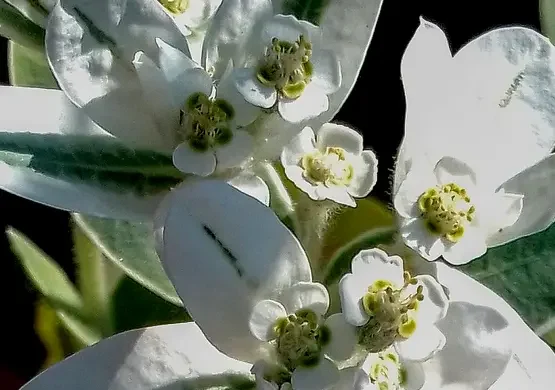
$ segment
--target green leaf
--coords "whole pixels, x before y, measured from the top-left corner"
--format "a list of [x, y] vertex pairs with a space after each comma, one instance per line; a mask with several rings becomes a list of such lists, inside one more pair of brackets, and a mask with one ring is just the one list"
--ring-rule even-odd
[[15, 8], [1, 0], [0, 2], [0, 35], [1, 35], [7, 38], [33, 50], [44, 52], [44, 48], [45, 30], [29, 20], [24, 16]]
[[294, 15], [297, 19], [304, 20], [308, 21], [316, 25], [319, 25], [322, 18], [328, 5], [330, 0], [284, 0], [283, 5], [283, 14], [290, 14]]
[[167, 277], [155, 250], [155, 244], [151, 225], [147, 223], [135, 223], [124, 221], [91, 217], [74, 213], [74, 219], [87, 235], [101, 250], [108, 260], [123, 270], [129, 277], [164, 299], [176, 305], [183, 305], [178, 297], [173, 286]]
[[12, 250], [19, 260], [27, 276], [37, 290], [43, 295], [47, 302], [56, 312], [62, 323], [72, 335], [86, 345], [90, 345], [100, 340], [101, 336], [95, 328], [89, 325], [90, 321], [84, 313], [84, 308], [81, 296], [60, 266], [43, 252], [31, 241], [21, 233], [10, 227], [6, 232]]
[[15, 86], [28, 87], [36, 87], [57, 89], [58, 85], [48, 65], [44, 52], [37, 51], [18, 44], [12, 41], [8, 41], [8, 67], [10, 84]]
[[539, 5], [541, 28], [542, 32], [553, 42], [555, 43], [555, 2], [552, 0], [540, 0]]
[[122, 192], [126, 190], [141, 195], [156, 193], [176, 185], [184, 176], [174, 167], [170, 156], [152, 151], [133, 149], [111, 137], [62, 134], [11, 133], [0, 132], [0, 160], [17, 167], [26, 167], [40, 173], [72, 182], [82, 182], [99, 186], [104, 189]]
[[485, 255], [467, 264], [457, 268], [493, 290], [509, 303], [537, 333], [545, 333], [540, 331], [542, 324], [555, 323], [555, 224], [545, 231], [512, 242], [502, 246], [489, 249]]
[[123, 277], [120, 281], [112, 297], [112, 315], [115, 333], [150, 326], [181, 322], [192, 321], [183, 307], [171, 303], [161, 298], [133, 280], [128, 277]]
[[323, 273], [321, 279], [325, 285], [330, 286], [338, 282], [344, 274], [350, 272], [351, 268], [351, 260], [357, 253], [364, 249], [368, 249], [376, 247], [380, 245], [393, 243], [397, 232], [395, 226], [375, 228], [363, 233], [337, 250], [332, 256]]
[[42, 4], [41, 6], [40, 0], [3, 0], [7, 3], [12, 6], [22, 15], [28, 19], [35, 24], [44, 29], [46, 26], [49, 12]]

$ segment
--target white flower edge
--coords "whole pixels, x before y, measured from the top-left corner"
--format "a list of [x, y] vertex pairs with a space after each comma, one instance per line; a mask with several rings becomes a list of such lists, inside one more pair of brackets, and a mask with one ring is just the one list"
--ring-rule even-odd
[[[355, 198], [361, 198], [368, 195], [377, 181], [377, 170], [378, 162], [374, 153], [369, 150], [363, 150], [362, 136], [354, 130], [346, 126], [331, 123], [327, 123], [320, 128], [316, 135], [310, 127], [306, 127], [298, 134], [290, 142], [283, 150], [280, 157], [281, 163], [284, 168], [286, 176], [301, 190], [314, 200], [320, 200], [329, 199], [337, 203], [356, 208]], [[353, 176], [347, 185], [336, 185], [328, 187], [322, 182], [309, 181], [307, 177], [308, 173], [302, 166], [303, 157], [316, 153], [326, 153], [326, 148], [343, 148], [345, 160], [353, 169]]]

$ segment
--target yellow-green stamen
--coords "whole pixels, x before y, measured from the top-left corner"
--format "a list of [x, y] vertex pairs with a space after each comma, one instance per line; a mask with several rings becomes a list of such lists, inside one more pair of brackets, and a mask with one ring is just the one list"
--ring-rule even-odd
[[160, 3], [170, 12], [177, 15], [181, 14], [186, 11], [189, 5], [189, 0], [159, 0]]
[[348, 186], [352, 180], [354, 173], [354, 167], [346, 160], [346, 153], [344, 149], [337, 147], [327, 147], [324, 153], [317, 150], [304, 156], [300, 161], [300, 165], [303, 169], [303, 175], [307, 180], [313, 184], [323, 184], [328, 187], [339, 186]]

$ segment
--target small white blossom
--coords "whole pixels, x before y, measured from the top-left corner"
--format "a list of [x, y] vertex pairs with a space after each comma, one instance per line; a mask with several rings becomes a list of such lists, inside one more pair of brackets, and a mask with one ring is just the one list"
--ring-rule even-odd
[[253, 144], [252, 137], [242, 127], [254, 122], [260, 111], [242, 99], [233, 86], [228, 76], [216, 84], [207, 72], [195, 63], [183, 53], [161, 40], [157, 40], [161, 58], [159, 67], [141, 51], [137, 53], [133, 62], [144, 90], [152, 91], [153, 107], [159, 120], [168, 131], [176, 146], [173, 155], [174, 165], [181, 171], [201, 176], [207, 176], [215, 172], [239, 166], [246, 161], [252, 152]]
[[328, 110], [329, 106], [328, 96], [338, 90], [341, 84], [341, 69], [336, 55], [325, 47], [320, 28], [306, 21], [300, 21], [291, 15], [275, 15], [264, 23], [258, 36], [253, 38], [245, 48], [247, 58], [251, 58], [244, 68], [234, 72], [236, 87], [248, 102], [263, 108], [270, 108], [275, 106], [283, 119], [289, 122], [296, 123], [313, 118]]
[[355, 198], [361, 198], [367, 196], [374, 186], [377, 180], [377, 160], [375, 154], [369, 150], [363, 150], [362, 136], [355, 131], [345, 126], [329, 123], [323, 125], [317, 134], [316, 139], [312, 129], [308, 126], [292, 140], [282, 151], [281, 160], [286, 175], [293, 183], [313, 200], [320, 200], [329, 199], [335, 202], [356, 208]]
[[343, 316], [348, 323], [357, 328], [358, 342], [366, 351], [373, 353], [381, 352], [393, 345], [402, 359], [413, 361], [425, 361], [443, 348], [446, 339], [434, 324], [447, 314], [448, 300], [440, 284], [429, 275], [420, 275], [412, 278], [403, 268], [402, 258], [395, 256], [389, 256], [380, 249], [362, 250], [352, 261], [352, 272], [344, 275], [339, 284]]
[[368, 382], [363, 390], [418, 390], [423, 387], [425, 380], [425, 373], [420, 363], [403, 361], [392, 347], [381, 352], [369, 354], [363, 364], [361, 370], [368, 378]]
[[523, 195], [506, 193], [502, 190], [498, 191], [487, 182], [481, 181], [472, 168], [460, 160], [450, 157], [443, 157], [434, 167], [426, 164], [417, 165], [410, 169], [394, 197], [395, 208], [401, 219], [401, 234], [405, 243], [427, 260], [434, 260], [441, 256], [447, 261], [453, 264], [463, 264], [483, 255], [487, 249], [487, 241], [489, 236], [515, 223], [520, 216], [523, 204]]
[[277, 389], [284, 389], [283, 385], [290, 383], [293, 390], [330, 389], [341, 379], [338, 368], [330, 359], [343, 360], [349, 357], [355, 345], [355, 335], [349, 324], [345, 322], [340, 314], [333, 315], [324, 320], [324, 316], [329, 306], [329, 296], [325, 287], [319, 283], [299, 282], [283, 292], [278, 300], [263, 300], [256, 304], [250, 317], [249, 326], [254, 336], [260, 340], [270, 342], [272, 355], [276, 363], [258, 362], [254, 371], [259, 382], [266, 383], [260, 388]]

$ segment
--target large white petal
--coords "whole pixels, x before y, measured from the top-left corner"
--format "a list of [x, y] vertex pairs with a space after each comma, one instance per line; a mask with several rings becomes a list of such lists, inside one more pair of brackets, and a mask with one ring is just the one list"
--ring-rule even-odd
[[[511, 306], [492, 291], [461, 272], [442, 263], [437, 263], [437, 275], [439, 282], [443, 285], [448, 286], [451, 302], [459, 300], [469, 302], [479, 306], [485, 306], [497, 310], [509, 323], [509, 334], [505, 336], [506, 345], [498, 347], [502, 349], [508, 346], [513, 350], [513, 359], [517, 360], [519, 367], [541, 388], [548, 388], [555, 380], [555, 355], [549, 346], [538, 337], [525, 323]], [[495, 331], [491, 337], [495, 337]], [[504, 376], [511, 374], [506, 372]], [[468, 389], [475, 389], [475, 386]], [[453, 303], [449, 306], [453, 308]]]
[[485, 254], [487, 250], [485, 232], [476, 228], [467, 228], [464, 233], [462, 238], [457, 243], [446, 245], [443, 256], [446, 261], [454, 265], [460, 265], [465, 264]]
[[555, 209], [553, 206], [553, 199], [555, 199], [555, 154], [551, 154], [540, 162], [520, 173], [503, 184], [501, 187], [505, 192], [524, 195], [523, 206], [521, 213], [515, 224], [495, 233], [488, 239], [487, 243], [489, 247], [501, 245], [521, 237], [531, 235], [546, 229], [552, 224], [555, 219]]
[[236, 130], [233, 134], [233, 136], [227, 144], [216, 147], [215, 152], [217, 163], [217, 169], [220, 170], [237, 167], [244, 163], [253, 152], [254, 144], [252, 136], [244, 130]]
[[277, 93], [275, 88], [265, 86], [256, 79], [255, 71], [250, 68], [244, 68], [240, 69], [235, 69], [231, 74], [235, 86], [243, 98], [249, 103], [261, 108], [270, 108], [275, 104], [277, 97]]
[[315, 147], [315, 138], [313, 130], [309, 127], [305, 127], [302, 131], [293, 138], [289, 144], [285, 146], [281, 154], [281, 163], [284, 167], [291, 166], [298, 166], [299, 163], [304, 155], [314, 151]]
[[[81, 351], [48, 369], [23, 386], [22, 390], [54, 390], [59, 389], [102, 390], [140, 390], [196, 388], [213, 376], [215, 385], [226, 385], [214, 377], [220, 374], [249, 376], [250, 365], [230, 358], [217, 351], [206, 339], [198, 327], [193, 323], [183, 323], [133, 330], [115, 335]], [[196, 378], [200, 382], [195, 384]]]
[[357, 79], [364, 62], [382, 4], [383, 0], [349, 0], [347, 1], [335, 1], [329, 2], [321, 20], [319, 26], [322, 32], [322, 47], [332, 51], [339, 59], [341, 70], [341, 85], [339, 90], [329, 96], [329, 105], [326, 112], [306, 124], [316, 129], [333, 118], [349, 95]]
[[[230, 65], [237, 67], [242, 66], [243, 57], [248, 47], [248, 40], [254, 39], [257, 23], [267, 19], [273, 12], [271, 0], [225, 0], [216, 12], [206, 33], [203, 45], [201, 62], [204, 69], [214, 69], [214, 78], [220, 79]], [[264, 54], [261, 50], [260, 55]]]
[[418, 209], [417, 202], [420, 196], [427, 190], [434, 187], [438, 184], [434, 174], [433, 175], [432, 167], [427, 165], [413, 164], [409, 170], [407, 171], [402, 180], [397, 183], [396, 192], [395, 191], [393, 202], [397, 213], [404, 218], [415, 218], [420, 216], [420, 210]]
[[254, 336], [263, 341], [268, 341], [274, 339], [276, 335], [273, 328], [275, 325], [277, 320], [288, 316], [286, 310], [281, 303], [271, 300], [262, 300], [255, 305], [251, 314], [249, 321], [249, 327]]
[[339, 371], [336, 365], [328, 359], [322, 358], [315, 367], [299, 367], [295, 369], [292, 375], [291, 382], [294, 390], [328, 390], [339, 381], [340, 378]]
[[207, 96], [212, 95], [213, 86], [211, 77], [203, 68], [194, 67], [185, 70], [175, 78], [175, 79], [170, 85], [170, 89], [173, 96], [175, 106], [179, 109], [183, 109], [187, 100], [192, 94], [201, 92]]
[[173, 163], [177, 169], [183, 172], [201, 176], [208, 176], [212, 174], [216, 168], [217, 163], [213, 150], [199, 151], [194, 149], [186, 142], [184, 142], [175, 149], [172, 156]]
[[452, 157], [444, 157], [435, 165], [434, 173], [439, 184], [445, 184], [454, 183], [467, 189], [476, 186], [476, 175], [472, 168], [462, 161]]
[[349, 273], [342, 277], [339, 284], [339, 294], [341, 302], [341, 310], [347, 322], [355, 326], [361, 326], [367, 323], [370, 318], [363, 308], [361, 299], [367, 291], [369, 284], [361, 275], [356, 275]]
[[327, 94], [331, 94], [335, 92], [340, 88], [342, 79], [341, 70], [341, 65], [339, 62], [337, 57], [334, 52], [330, 50], [321, 49], [314, 51], [311, 58], [311, 62], [314, 68], [311, 83], [315, 84]]
[[46, 34], [46, 51], [52, 70], [62, 89], [75, 104], [85, 108], [89, 116], [111, 133], [129, 142], [167, 150], [173, 142], [164, 138], [152, 117], [146, 109], [147, 105], [140, 84], [131, 62], [136, 52], [144, 51], [147, 56], [157, 62], [159, 51], [154, 38], [161, 38], [188, 54], [187, 43], [172, 19], [157, 2], [148, 0], [121, 1], [111, 0], [105, 2], [89, 1], [63, 0], [58, 2], [51, 14]]
[[384, 280], [389, 281], [395, 286], [399, 288], [403, 286], [404, 282], [403, 271], [403, 261], [398, 255], [390, 256], [382, 250], [374, 247], [373, 249], [363, 250], [354, 257], [351, 264], [352, 272], [358, 277], [365, 278], [367, 282], [367, 287], [378, 280]]
[[356, 331], [356, 327], [347, 322], [342, 313], [337, 313], [326, 318], [324, 325], [330, 330], [331, 336], [329, 343], [325, 347], [325, 353], [332, 359], [341, 361], [349, 358], [354, 351], [357, 341], [358, 336]]
[[253, 122], [257, 117], [261, 115], [261, 111], [260, 108], [246, 101], [236, 88], [233, 73], [230, 73], [218, 83], [216, 91], [217, 91], [216, 97], [225, 100], [233, 106], [234, 114], [233, 123], [238, 126], [246, 126]]
[[446, 342], [446, 336], [434, 326], [427, 324], [417, 324], [415, 332], [407, 339], [395, 343], [396, 350], [400, 357], [406, 360], [413, 361], [425, 361], [429, 359], [444, 347]]
[[[448, 298], [445, 293], [442, 286], [430, 275], [416, 275], [416, 279], [423, 289], [422, 293], [425, 297], [423, 301], [418, 302], [418, 308], [417, 312], [418, 320], [418, 324], [425, 324], [430, 325], [445, 317], [447, 312], [449, 303]], [[405, 291], [409, 294], [416, 294], [417, 285], [409, 285]]]
[[173, 200], [169, 210], [164, 228], [164, 247], [160, 256], [167, 272], [189, 313], [213, 344], [230, 356], [253, 362], [258, 358], [258, 349], [264, 346], [250, 333], [248, 322], [252, 308], [261, 299], [273, 299], [283, 291], [297, 282], [312, 280], [308, 260], [299, 242], [279, 220], [271, 210], [256, 200], [243, 194], [222, 181], [206, 179], [193, 181], [173, 190]]
[[211, 19], [218, 8], [221, 4], [223, 0], [203, 0], [199, 1], [190, 1], [185, 11], [181, 14], [176, 16], [177, 23], [182, 23], [190, 29], [197, 29], [207, 23]]
[[363, 145], [363, 136], [356, 131], [346, 126], [333, 123], [326, 123], [317, 131], [317, 148], [324, 152], [327, 147], [339, 147], [352, 154], [359, 155], [362, 153]]
[[[472, 115], [465, 115], [460, 118], [466, 129], [465, 134], [460, 137], [466, 148], [467, 161], [477, 167], [491, 178], [491, 184], [494, 188], [524, 169], [540, 160], [550, 153], [555, 144], [555, 75], [552, 70], [555, 59], [555, 50], [549, 39], [530, 29], [522, 27], [507, 27], [489, 31], [465, 45], [454, 57], [453, 62], [455, 78], [459, 83], [456, 90], [450, 94], [454, 103]], [[489, 164], [494, 155], [497, 164]], [[492, 155], [492, 145], [495, 145], [495, 154]]]
[[170, 83], [174, 82], [175, 78], [183, 72], [188, 69], [201, 66], [197, 64], [183, 52], [169, 44], [160, 38], [156, 38], [155, 41], [159, 51], [159, 66], [169, 84]]
[[446, 317], [438, 323], [438, 327], [445, 336], [447, 341], [442, 351], [438, 352], [432, 359], [424, 364], [428, 385], [435, 384], [429, 388], [444, 388], [450, 385], [455, 388], [468, 389], [488, 389], [494, 382], [504, 372], [511, 357], [510, 329], [506, 319], [493, 309], [461, 301], [452, 302]]
[[278, 100], [278, 111], [282, 118], [287, 121], [293, 123], [299, 123], [314, 118], [329, 109], [329, 99], [322, 89], [313, 84], [308, 84], [300, 96], [296, 99], [280, 98]]
[[356, 159], [354, 163], [354, 176], [348, 187], [349, 194], [358, 198], [366, 197], [374, 187], [377, 181], [378, 161], [374, 152], [365, 149], [361, 154], [361, 156]]
[[425, 225], [425, 221], [421, 218], [403, 219], [400, 231], [401, 235], [406, 245], [417, 252], [421, 256], [427, 260], [432, 261], [443, 255], [446, 249], [446, 246], [441, 237], [431, 233]]
[[244, 172], [226, 181], [229, 182], [228, 183], [242, 192], [256, 199], [266, 206], [269, 206], [270, 200], [270, 192], [267, 184], [259, 177], [253, 174], [246, 172]]

